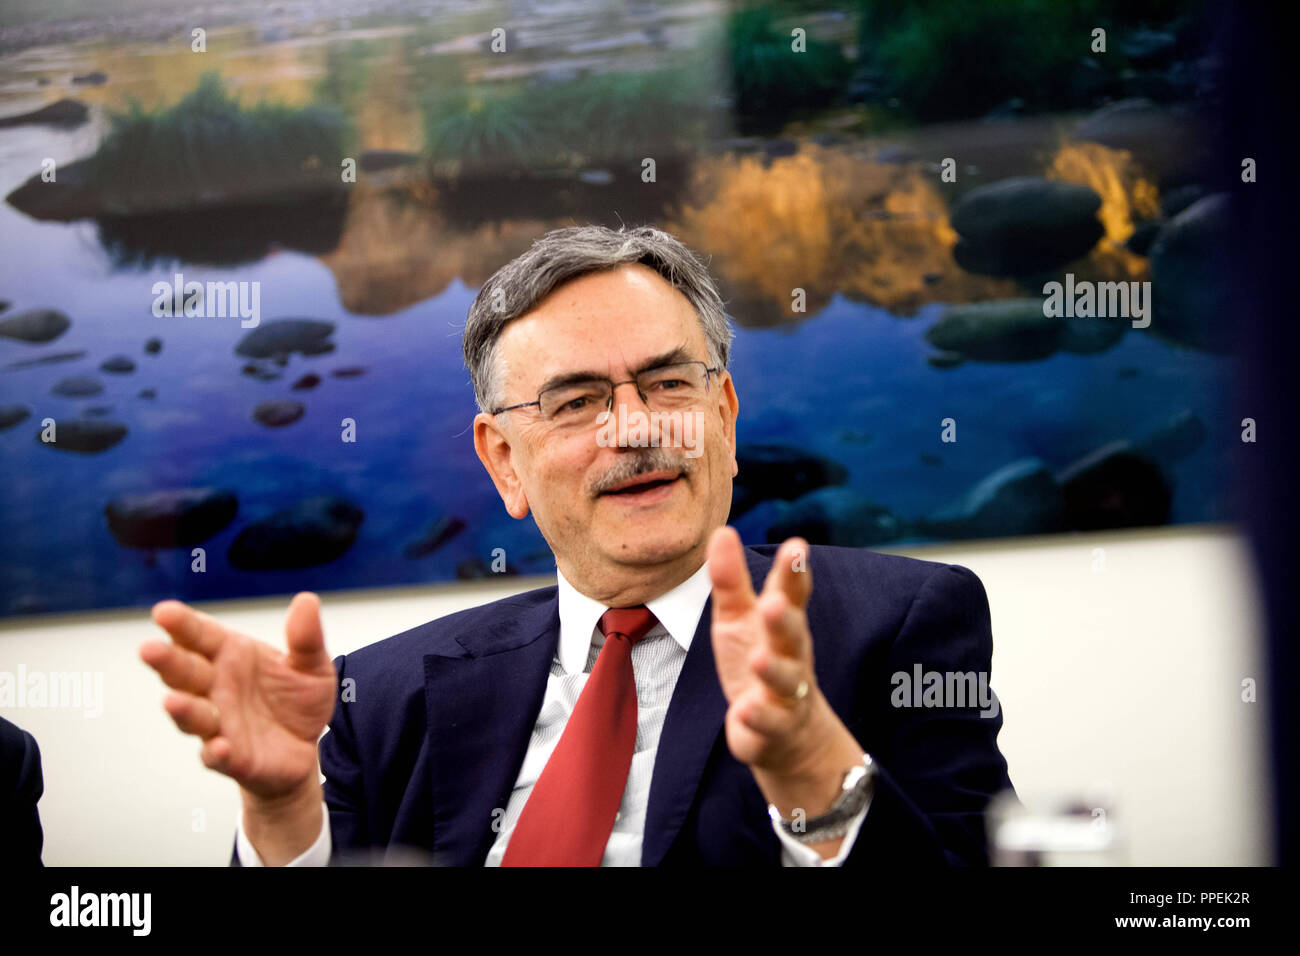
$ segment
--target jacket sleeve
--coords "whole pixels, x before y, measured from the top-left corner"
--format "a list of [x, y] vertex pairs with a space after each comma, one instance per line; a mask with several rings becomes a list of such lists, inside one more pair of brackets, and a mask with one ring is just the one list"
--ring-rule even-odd
[[[878, 672], [869, 677], [873, 699], [885, 701], [851, 730], [860, 741], [872, 740], [875, 750], [865, 745], [877, 765], [872, 804], [845, 866], [869, 865], [877, 868], [988, 864], [984, 814], [991, 797], [1011, 787], [1006, 763], [995, 742], [1002, 724], [1001, 706], [991, 688], [992, 637], [989, 607], [983, 586], [974, 572], [960, 566], [944, 565], [935, 569], [920, 586], [888, 655], [883, 686]], [[963, 701], [950, 694], [919, 705], [924, 687], [914, 687], [918, 675], [933, 687], [932, 674], [940, 674], [944, 689], [962, 687]]]
[[[334, 659], [336, 677], [335, 710], [326, 731], [319, 741], [318, 752], [321, 772], [325, 777], [323, 789], [329, 815], [331, 851], [330, 865], [338, 865], [349, 850], [365, 846], [366, 839], [361, 767], [356, 751], [355, 736], [348, 708], [350, 696], [346, 694], [346, 655], [341, 655]], [[231, 857], [231, 866], [240, 866], [237, 841]]]
[[361, 761], [358, 755], [355, 730], [351, 721], [350, 703], [355, 697], [347, 692], [346, 655], [341, 655], [334, 661], [340, 689], [336, 695], [336, 709], [328, 729], [319, 744], [321, 770], [325, 777], [323, 788], [329, 814], [331, 835], [331, 865], [339, 865], [346, 855], [366, 848], [369, 843], [366, 821]]
[[40, 750], [33, 735], [0, 717], [0, 863], [17, 867], [42, 866], [43, 832], [37, 805], [44, 791]]

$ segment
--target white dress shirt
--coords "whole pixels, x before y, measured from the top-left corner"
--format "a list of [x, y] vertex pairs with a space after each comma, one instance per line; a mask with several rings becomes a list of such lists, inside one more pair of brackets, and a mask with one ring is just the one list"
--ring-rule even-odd
[[[671, 696], [711, 590], [706, 561], [696, 573], [672, 590], [645, 603], [658, 621], [631, 650], [638, 702], [636, 742], [627, 784], [601, 866], [639, 866], [651, 778], [660, 737]], [[484, 864], [498, 866], [523, 807], [561, 735], [605, 640], [597, 625], [607, 607], [577, 591], [557, 570], [560, 633], [543, 700], [526, 754], [503, 814], [494, 815], [499, 829]], [[770, 821], [782, 845], [782, 861], [785, 866], [838, 866], [848, 856], [869, 808], [869, 802], [852, 821], [836, 856], [825, 860], [813, 849], [793, 839]], [[332, 850], [327, 807], [322, 803], [323, 828], [315, 843], [287, 866], [326, 866]], [[235, 843], [241, 866], [262, 866], [260, 858], [243, 832], [241, 812]]]

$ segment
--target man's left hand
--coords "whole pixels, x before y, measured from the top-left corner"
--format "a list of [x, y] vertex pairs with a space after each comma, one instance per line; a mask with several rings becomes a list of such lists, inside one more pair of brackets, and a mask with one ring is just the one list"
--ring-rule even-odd
[[760, 596], [754, 593], [738, 532], [728, 526], [714, 531], [709, 543], [708, 562], [712, 584], [712, 642], [720, 682], [729, 706], [725, 721], [727, 743], [734, 757], [750, 767], [766, 797], [789, 819], [799, 809], [809, 817], [825, 812], [836, 801], [842, 774], [862, 758], [863, 751], [821, 693], [814, 673], [812, 639], [806, 613], [812, 587], [808, 542], [800, 538], [789, 538], [779, 547]]

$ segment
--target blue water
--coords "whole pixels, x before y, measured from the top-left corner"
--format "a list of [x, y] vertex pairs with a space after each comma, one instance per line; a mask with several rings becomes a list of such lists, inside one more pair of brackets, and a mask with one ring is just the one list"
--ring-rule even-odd
[[[242, 268], [214, 269], [191, 264], [115, 272], [89, 224], [38, 224], [0, 204], [0, 297], [13, 301], [6, 315], [36, 307], [58, 308], [74, 320], [68, 333], [42, 347], [0, 338], [0, 364], [51, 352], [85, 349], [82, 360], [0, 373], [0, 403], [28, 404], [34, 416], [0, 435], [0, 613], [148, 604], [165, 597], [200, 599], [447, 580], [462, 560], [505, 548], [510, 563], [526, 574], [555, 567], [536, 526], [509, 518], [473, 451], [469, 424], [476, 409], [461, 357], [460, 329], [475, 291], [456, 280], [443, 293], [386, 318], [354, 316], [343, 310], [330, 270], [313, 257], [285, 251]], [[1173, 347], [1137, 330], [1101, 356], [1058, 355], [1030, 364], [967, 364], [945, 371], [927, 366], [923, 334], [941, 309], [934, 305], [908, 319], [837, 297], [823, 313], [792, 329], [738, 330], [732, 367], [741, 401], [739, 441], [785, 443], [830, 457], [849, 468], [849, 486], [908, 519], [945, 506], [1002, 464], [1033, 455], [1058, 468], [1112, 440], [1140, 437], [1188, 408], [1206, 422], [1208, 440], [1173, 469], [1175, 522], [1228, 519], [1227, 493], [1240, 416], [1225, 413], [1231, 367], [1224, 360]], [[307, 358], [295, 354], [277, 382], [259, 382], [241, 374], [234, 346], [246, 332], [235, 318], [154, 317], [152, 285], [178, 272], [195, 281], [258, 280], [263, 321], [292, 315], [334, 321], [335, 353]], [[366, 510], [358, 538], [346, 555], [326, 565], [300, 571], [242, 572], [229, 567], [224, 554], [246, 524], [317, 492], [343, 495]], [[189, 573], [189, 550], [161, 551], [155, 559], [117, 544], [108, 531], [103, 506], [116, 495], [198, 485], [230, 487], [240, 498], [239, 516], [206, 543], [208, 571]], [[53, 450], [35, 440], [41, 418], [66, 419], [96, 404], [114, 406], [108, 418], [129, 425], [129, 437], [103, 454], [81, 455]], [[76, 155], [79, 135], [11, 131], [0, 139], [0, 186], [7, 193], [37, 167], [43, 154]], [[402, 551], [443, 514], [464, 518], [467, 529], [425, 559], [408, 560]], [[251, 421], [255, 403], [290, 396], [307, 405], [304, 419], [273, 430]], [[105, 384], [104, 394], [79, 400], [50, 394], [54, 382], [73, 374], [92, 374]], [[761, 542], [778, 505], [764, 504], [736, 522], [747, 541]], [[138, 363], [133, 375], [99, 373], [99, 362], [121, 352]], [[310, 370], [324, 379], [313, 391], [290, 392], [289, 385]], [[329, 370], [358, 364], [368, 371], [357, 379], [335, 379]], [[957, 420], [957, 443], [940, 443], [941, 419]], [[340, 441], [342, 418], [357, 420], [357, 443]], [[165, 342], [160, 355], [144, 355], [143, 343], [153, 335]], [[158, 390], [153, 401], [137, 397], [142, 387]]]

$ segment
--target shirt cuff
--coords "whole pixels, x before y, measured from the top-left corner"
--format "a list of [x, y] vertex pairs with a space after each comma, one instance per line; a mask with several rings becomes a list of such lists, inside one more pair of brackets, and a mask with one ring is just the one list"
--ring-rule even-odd
[[850, 822], [847, 831], [842, 839], [839, 851], [831, 858], [823, 859], [819, 853], [810, 846], [801, 843], [785, 832], [776, 820], [770, 821], [782, 845], [782, 865], [789, 867], [840, 866], [851, 852], [859, 831], [871, 804], [871, 797]]
[[[284, 865], [292, 867], [327, 866], [332, 852], [332, 843], [327, 804], [322, 800], [322, 829], [313, 845], [297, 857]], [[242, 810], [237, 823], [236, 840], [236, 849], [240, 865], [246, 867], [260, 867], [265, 866], [242, 828]]]

